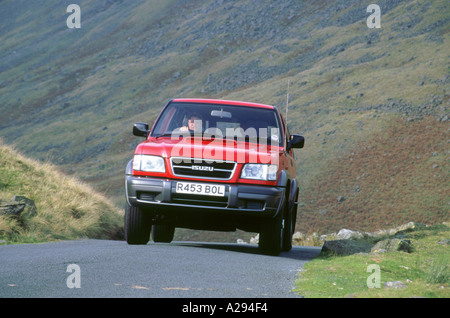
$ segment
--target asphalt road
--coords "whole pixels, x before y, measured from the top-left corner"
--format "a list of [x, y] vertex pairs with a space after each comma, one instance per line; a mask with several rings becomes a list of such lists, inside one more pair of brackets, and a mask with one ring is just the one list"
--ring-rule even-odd
[[320, 252], [320, 248], [310, 247], [295, 247], [289, 252], [285, 252], [276, 257], [259, 254], [256, 245], [217, 243], [176, 242], [169, 244], [158, 244], [152, 243], [142, 246], [131, 246], [122, 241], [92, 240], [78, 240], [39, 244], [6, 245], [0, 246], [0, 297], [17, 298], [69, 298], [76, 297], [91, 298], [138, 297], [159, 298], [292, 298], [300, 296], [291, 292], [299, 270], [310, 260]]

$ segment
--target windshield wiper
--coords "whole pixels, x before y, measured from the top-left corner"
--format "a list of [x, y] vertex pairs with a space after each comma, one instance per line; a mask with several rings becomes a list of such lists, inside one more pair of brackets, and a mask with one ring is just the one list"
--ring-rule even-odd
[[168, 133], [167, 132], [165, 133], [159, 134], [152, 137], [158, 138], [163, 137], [170, 137], [172, 136], [172, 132]]
[[202, 137], [201, 135], [197, 136], [195, 133], [187, 131], [180, 131], [178, 132], [167, 132], [159, 134], [153, 136], [154, 138], [167, 137], [179, 138], [188, 137]]

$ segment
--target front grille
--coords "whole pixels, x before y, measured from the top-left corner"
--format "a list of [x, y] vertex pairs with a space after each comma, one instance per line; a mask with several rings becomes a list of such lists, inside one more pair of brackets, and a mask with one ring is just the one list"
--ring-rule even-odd
[[227, 161], [214, 161], [201, 159], [183, 158], [172, 158], [171, 161], [173, 174], [177, 176], [186, 177], [191, 177], [211, 179], [216, 179], [227, 180], [231, 179], [234, 171], [236, 167], [236, 163]]

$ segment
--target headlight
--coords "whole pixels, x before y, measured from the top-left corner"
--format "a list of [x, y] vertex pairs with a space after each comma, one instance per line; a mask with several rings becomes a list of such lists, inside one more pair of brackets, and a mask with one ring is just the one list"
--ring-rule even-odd
[[277, 178], [278, 165], [256, 164], [246, 164], [243, 168], [241, 175], [241, 178], [247, 179], [266, 180], [276, 180]]
[[163, 158], [158, 156], [140, 155], [135, 155], [133, 161], [133, 170], [143, 171], [150, 172], [165, 172], [165, 167], [164, 160]]

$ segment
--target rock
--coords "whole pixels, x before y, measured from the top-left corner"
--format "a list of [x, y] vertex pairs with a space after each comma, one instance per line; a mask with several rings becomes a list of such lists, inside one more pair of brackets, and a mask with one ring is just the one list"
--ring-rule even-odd
[[173, 77], [174, 79], [178, 79], [181, 75], [181, 72], [177, 72], [175, 73], [174, 73]]
[[410, 253], [412, 252], [412, 248], [410, 240], [406, 240], [395, 238], [392, 239], [388, 239], [380, 241], [373, 246], [372, 250], [371, 248], [371, 253], [380, 253], [389, 252], [402, 251]]
[[394, 289], [402, 289], [407, 287], [408, 286], [404, 283], [400, 281], [389, 281], [384, 284], [384, 288], [389, 289], [389, 288]]
[[250, 244], [258, 244], [259, 242], [259, 232], [255, 237], [251, 237], [250, 240]]
[[32, 200], [24, 196], [15, 196], [12, 198], [12, 202], [13, 201], [25, 204], [25, 207], [22, 213], [22, 214], [30, 216], [35, 216], [37, 213], [37, 209], [34, 200]]
[[341, 240], [327, 241], [326, 240], [322, 248], [322, 252], [329, 252], [333, 253], [337, 255], [350, 255], [360, 253], [368, 253], [371, 249], [371, 245], [365, 242], [362, 242], [349, 239]]
[[444, 245], [448, 245], [450, 244], [450, 240], [448, 239], [443, 239], [439, 241], [438, 240], [437, 244]]
[[295, 232], [292, 238], [294, 246], [295, 245], [303, 245], [305, 240], [305, 235], [303, 233], [299, 232]]
[[427, 227], [425, 225], [418, 223], [413, 222], [409, 222], [409, 223], [404, 224], [395, 228], [390, 229], [386, 230], [380, 230], [378, 231], [373, 233], [373, 237], [374, 236], [395, 235], [399, 233], [404, 233], [412, 231], [414, 229]]
[[36, 215], [37, 211], [34, 201], [23, 196], [15, 196], [10, 200], [6, 200], [0, 201], [0, 215], [7, 215], [17, 217], [21, 215], [32, 216]]
[[342, 229], [336, 234], [337, 239], [344, 239], [357, 238], [361, 238], [364, 236], [359, 232], [346, 229]]
[[395, 231], [395, 235], [396, 234], [400, 232], [408, 232], [413, 230], [414, 229], [426, 228], [426, 225], [418, 223], [413, 222], [409, 222], [393, 229]]
[[237, 244], [247, 244], [247, 242], [246, 242], [242, 239], [237, 239]]
[[303, 239], [304, 238], [304, 234], [303, 234], [300, 232], [295, 232], [293, 235], [293, 240], [295, 241], [299, 241]]
[[0, 215], [2, 215], [15, 216], [15, 217], [19, 216], [22, 211], [24, 210], [25, 206], [25, 204], [9, 201], [0, 201]]

